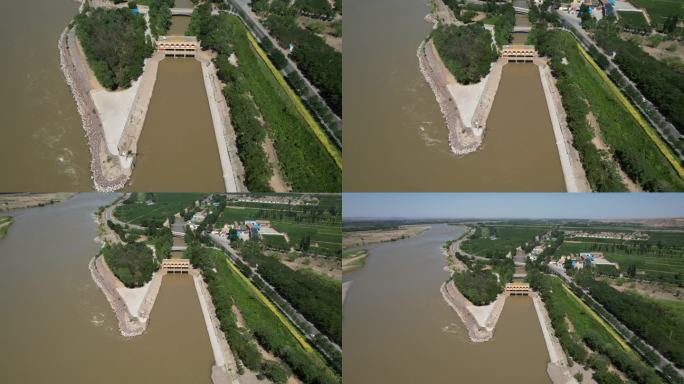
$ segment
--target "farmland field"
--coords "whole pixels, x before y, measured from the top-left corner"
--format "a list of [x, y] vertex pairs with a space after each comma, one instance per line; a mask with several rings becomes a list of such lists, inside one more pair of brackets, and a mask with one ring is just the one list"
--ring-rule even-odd
[[621, 23], [627, 28], [631, 30], [645, 31], [651, 28], [644, 16], [641, 12], [626, 11], [618, 12]]
[[680, 0], [628, 0], [634, 5], [639, 8], [645, 8], [652, 20], [656, 22], [658, 25], [662, 25], [666, 18], [671, 15], [679, 15], [680, 21], [684, 16], [684, 3]]
[[462, 249], [467, 252], [478, 256], [491, 257], [503, 257], [509, 252], [515, 253], [516, 248], [534, 239], [535, 236], [543, 234], [546, 231], [542, 228], [535, 228], [512, 226], [478, 226], [473, 236], [462, 244]]
[[289, 249], [289, 245], [284, 236], [280, 235], [263, 235], [262, 238], [263, 243], [268, 247], [283, 250]]
[[[142, 224], [149, 221], [162, 221], [187, 207], [191, 205], [197, 200], [203, 199], [208, 194], [196, 193], [155, 193], [151, 194], [133, 194], [134, 197], [125, 201], [124, 204], [116, 208], [113, 215], [120, 220], [126, 222], [133, 224]], [[151, 203], [146, 202], [151, 200]]]

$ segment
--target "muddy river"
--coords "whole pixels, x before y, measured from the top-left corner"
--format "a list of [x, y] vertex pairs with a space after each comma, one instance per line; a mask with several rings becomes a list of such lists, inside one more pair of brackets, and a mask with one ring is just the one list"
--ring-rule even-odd
[[428, 2], [408, 0], [348, 0], [345, 4], [344, 106], [345, 112], [344, 191], [563, 191], [565, 187], [552, 128], [537, 68], [532, 64], [510, 64], [505, 66], [500, 86], [489, 117], [483, 148], [477, 152], [458, 159], [449, 149], [447, 128], [433, 93], [419, 70], [416, 52], [421, 41], [430, 33], [431, 25], [422, 18], [431, 11]]
[[464, 231], [456, 226], [437, 225], [418, 237], [370, 247], [370, 254], [363, 269], [344, 276], [344, 281], [353, 281], [343, 307], [344, 383], [428, 383], [514, 383], [550, 384], [546, 371], [548, 356], [538, 320], [531, 299], [526, 297], [508, 297], [492, 340], [484, 343], [471, 343], [457, 313], [447, 305], [440, 293], [440, 286], [449, 276], [443, 269], [445, 262], [441, 248], [445, 241], [459, 236]]
[[30, 1], [3, 1], [3, 10], [0, 14], [0, 32], [3, 37], [3, 59], [0, 63], [0, 141], [3, 145], [0, 151], [0, 191], [27, 191], [40, 192], [93, 190], [90, 174], [90, 154], [75, 102], [60, 69], [57, 45], [59, 36], [77, 11], [78, 4], [72, 0], [34, 0]]
[[83, 194], [57, 205], [14, 212], [15, 221], [5, 239], [0, 240], [0, 305], [4, 310], [0, 320], [0, 343], [4, 352], [0, 364], [3, 383], [40, 383], [68, 384], [77, 383], [100, 383], [104, 384], [131, 383], [166, 384], [209, 383], [213, 357], [195, 288], [189, 275], [165, 275], [146, 334], [132, 338], [120, 336], [115, 317], [104, 295], [92, 280], [87, 263], [98, 252], [99, 246], [94, 240], [98, 233], [93, 216], [98, 207], [114, 200], [115, 196], [107, 194]]

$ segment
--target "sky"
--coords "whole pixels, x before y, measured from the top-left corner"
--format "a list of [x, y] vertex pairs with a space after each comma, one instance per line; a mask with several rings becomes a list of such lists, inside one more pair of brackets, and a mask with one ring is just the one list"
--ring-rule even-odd
[[684, 193], [501, 193], [343, 193], [343, 218], [517, 218], [608, 219], [631, 218], [661, 218], [684, 217]]

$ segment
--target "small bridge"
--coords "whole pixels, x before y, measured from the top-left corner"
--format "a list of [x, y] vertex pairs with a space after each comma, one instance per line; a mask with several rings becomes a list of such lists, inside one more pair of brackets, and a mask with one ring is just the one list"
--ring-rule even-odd
[[178, 57], [194, 57], [199, 49], [200, 45], [196, 37], [192, 36], [160, 36], [155, 43], [157, 51], [162, 52], [165, 56]]
[[514, 34], [516, 32], [531, 32], [531, 26], [514, 26], [513, 30]]
[[523, 14], [527, 14], [529, 13], [529, 9], [527, 8], [519, 7], [515, 6], [513, 7], [516, 13]]
[[183, 251], [187, 250], [187, 245], [173, 245], [171, 249], [171, 251]]
[[537, 57], [537, 53], [534, 46], [528, 45], [503, 45], [501, 53], [502, 57], [507, 58], [509, 62], [531, 62]]
[[505, 292], [509, 294], [514, 296], [521, 295], [529, 295], [530, 289], [530, 287], [528, 283], [518, 282], [514, 282], [510, 283], [506, 283], [505, 288]]
[[193, 8], [172, 8], [170, 9], [172, 17], [173, 16], [191, 16], [193, 12]]
[[162, 270], [168, 273], [190, 273], [191, 267], [190, 260], [186, 259], [163, 259], [162, 262]]

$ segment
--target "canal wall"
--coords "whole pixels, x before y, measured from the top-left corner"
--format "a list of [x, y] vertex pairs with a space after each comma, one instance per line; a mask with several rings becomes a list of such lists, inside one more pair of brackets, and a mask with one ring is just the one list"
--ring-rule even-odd
[[201, 274], [194, 269], [191, 273], [201, 307], [213, 353], [215, 363], [212, 369], [211, 377], [213, 384], [226, 384], [233, 383], [239, 375], [237, 363], [225, 337], [224, 333], [220, 329], [220, 322], [216, 316], [215, 308], [212, 301], [211, 296]]
[[537, 65], [546, 100], [546, 103], [551, 121], [558, 151], [567, 192], [592, 192], [582, 165], [578, 152], [572, 145], [573, 137], [567, 125], [566, 114], [562, 104], [561, 97], [556, 87], [550, 68], [545, 60], [537, 58], [532, 61]]
[[222, 174], [227, 192], [246, 192], [247, 190], [244, 183], [245, 179], [245, 173], [244, 168], [238, 154], [236, 140], [236, 134], [230, 119], [229, 108], [225, 99], [222, 93], [223, 86], [217, 76], [217, 70], [207, 53], [203, 52], [198, 52], [196, 58], [201, 64], [202, 72], [209, 105], [221, 163], [222, 170]]
[[547, 373], [554, 384], [564, 384], [577, 383], [570, 371], [565, 354], [559, 341], [555, 335], [550, 319], [543, 302], [536, 292], [531, 292], [529, 295], [531, 296], [540, 325], [549, 356], [549, 362], [547, 366]]

